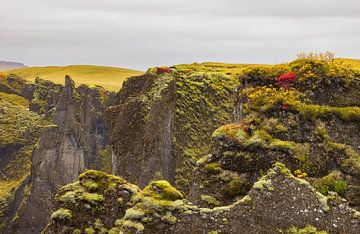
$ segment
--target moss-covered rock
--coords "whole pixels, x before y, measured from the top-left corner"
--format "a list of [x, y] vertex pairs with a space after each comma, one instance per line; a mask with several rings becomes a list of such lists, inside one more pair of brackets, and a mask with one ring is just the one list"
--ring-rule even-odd
[[[115, 221], [125, 215], [126, 209], [132, 206], [136, 196], [140, 191], [137, 186], [127, 183], [124, 179], [98, 171], [93, 170], [89, 170], [79, 176], [79, 180], [74, 183], [66, 185], [60, 189], [59, 193], [56, 197], [56, 206], [57, 210], [53, 212], [51, 217], [59, 216], [57, 214], [70, 213], [72, 218], [61, 219], [61, 222], [54, 217], [46, 229], [44, 233], [57, 233], [62, 232], [70, 233], [79, 229], [85, 232], [91, 233], [91, 228], [96, 232], [105, 233], [115, 226]], [[89, 227], [89, 223], [93, 226]]]

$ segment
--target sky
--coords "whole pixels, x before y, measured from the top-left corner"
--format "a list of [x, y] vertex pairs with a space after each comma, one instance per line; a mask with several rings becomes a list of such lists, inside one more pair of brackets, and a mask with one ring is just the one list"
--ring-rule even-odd
[[299, 52], [319, 52], [332, 51], [339, 57], [360, 58], [360, 0], [196, 0], [0, 0], [0, 60], [22, 62], [31, 66], [83, 64], [105, 65], [145, 70], [150, 67], [186, 63], [212, 61], [234, 63], [279, 63], [294, 60]]

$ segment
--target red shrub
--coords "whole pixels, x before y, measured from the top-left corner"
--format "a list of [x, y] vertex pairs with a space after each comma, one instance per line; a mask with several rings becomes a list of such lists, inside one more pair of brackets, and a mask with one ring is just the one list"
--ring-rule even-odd
[[158, 75], [159, 74], [166, 73], [170, 73], [170, 71], [171, 71], [169, 67], [158, 67], [157, 70]]
[[286, 90], [292, 87], [296, 79], [296, 74], [293, 72], [289, 72], [280, 76], [275, 80], [277, 85]]

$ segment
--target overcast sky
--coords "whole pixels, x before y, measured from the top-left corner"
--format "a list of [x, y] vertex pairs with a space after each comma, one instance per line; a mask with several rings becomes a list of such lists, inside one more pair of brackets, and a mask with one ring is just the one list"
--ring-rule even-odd
[[236, 63], [277, 63], [292, 60], [298, 52], [307, 51], [319, 52], [328, 50], [336, 53], [337, 57], [360, 58], [360, 0], [204, 0], [0, 0], [0, 60], [16, 61], [31, 65], [95, 64], [142, 69], [154, 66], [207, 61], [216, 61]]

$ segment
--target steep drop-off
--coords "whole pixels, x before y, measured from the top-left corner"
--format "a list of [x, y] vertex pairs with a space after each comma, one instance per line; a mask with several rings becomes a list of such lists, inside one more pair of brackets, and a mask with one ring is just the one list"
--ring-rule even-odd
[[[113, 94], [100, 87], [90, 88], [84, 84], [75, 89], [75, 83], [69, 76], [65, 77], [65, 86], [58, 85], [38, 78], [33, 85], [18, 77], [11, 75], [2, 81], [2, 97], [12, 97], [11, 101], [25, 100], [23, 108], [33, 117], [20, 129], [29, 126], [30, 130], [25, 128], [27, 135], [23, 137], [28, 141], [23, 144], [28, 153], [23, 157], [28, 166], [23, 172], [23, 179], [19, 181], [18, 176], [10, 176], [11, 180], [18, 182], [13, 189], [13, 201], [8, 201], [9, 207], [5, 209], [9, 214], [5, 223], [5, 232], [16, 233], [39, 233], [46, 225], [53, 205], [52, 199], [61, 186], [75, 181], [79, 174], [86, 169], [96, 169], [111, 172], [111, 161], [108, 146], [107, 132], [104, 125], [103, 116], [106, 109], [113, 102]], [[11, 150], [12, 142], [5, 142], [9, 153], [1, 155], [1, 159], [10, 165], [17, 162], [17, 151]], [[6, 140], [13, 139], [17, 148], [22, 149], [21, 136], [15, 134], [11, 139], [5, 131], [2, 135]], [[38, 126], [34, 118], [47, 123], [46, 127]], [[11, 113], [4, 112], [6, 119], [11, 119]], [[16, 119], [12, 121], [17, 124], [24, 124]], [[35, 135], [30, 135], [32, 129], [37, 130]], [[11, 127], [9, 123], [4, 123], [4, 127]], [[10, 171], [15, 175], [18, 171]], [[23, 118], [28, 119], [25, 114]], [[25, 109], [28, 105], [29, 110]], [[22, 180], [25, 181], [20, 185]], [[29, 168], [31, 173], [29, 176]]]
[[143, 187], [153, 179], [165, 179], [173, 183], [184, 191], [189, 191], [191, 173], [197, 159], [208, 152], [212, 131], [223, 124], [231, 122], [236, 88], [238, 83], [238, 78], [217, 72], [206, 73], [202, 72], [188, 72], [182, 69], [170, 68], [155, 68], [149, 70], [145, 75], [131, 78], [124, 83], [123, 88], [118, 95], [117, 106], [111, 107], [106, 116], [107, 125], [110, 131], [110, 140], [112, 147], [114, 173], [124, 177], [129, 181]]

